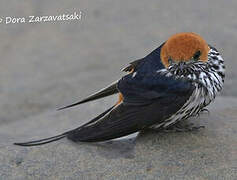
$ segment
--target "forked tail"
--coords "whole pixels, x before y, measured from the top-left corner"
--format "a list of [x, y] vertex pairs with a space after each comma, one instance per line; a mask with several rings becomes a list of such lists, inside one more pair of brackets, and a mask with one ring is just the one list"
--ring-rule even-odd
[[14, 145], [25, 146], [34, 146], [46, 144], [51, 142], [59, 140], [67, 136], [69, 132], [65, 132], [67, 133], [64, 133], [60, 135], [55, 136], [47, 138], [34, 141], [25, 142], [21, 143], [14, 143]]

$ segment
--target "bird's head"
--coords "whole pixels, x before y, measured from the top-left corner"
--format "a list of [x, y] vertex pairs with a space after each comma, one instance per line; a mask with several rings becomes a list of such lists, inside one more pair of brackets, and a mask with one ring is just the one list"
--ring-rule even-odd
[[166, 41], [161, 50], [161, 58], [162, 62], [167, 69], [172, 68], [179, 70], [177, 74], [180, 74], [187, 69], [193, 64], [198, 62], [202, 62], [204, 63], [208, 61], [208, 53], [210, 49], [208, 45], [204, 39], [200, 36], [199, 35], [194, 33], [189, 32], [187, 33], [179, 33], [172, 36]]
[[172, 36], [164, 43], [161, 49], [160, 56], [162, 62], [166, 69], [166, 72], [170, 73], [176, 77], [181, 78], [187, 79], [194, 82], [198, 82], [198, 84], [201, 84], [211, 91], [211, 94], [214, 96], [217, 92], [221, 90], [224, 82], [225, 74], [225, 68], [224, 61], [219, 52], [213, 47], [207, 44], [203, 38], [197, 34], [189, 32], [190, 33], [179, 33]]

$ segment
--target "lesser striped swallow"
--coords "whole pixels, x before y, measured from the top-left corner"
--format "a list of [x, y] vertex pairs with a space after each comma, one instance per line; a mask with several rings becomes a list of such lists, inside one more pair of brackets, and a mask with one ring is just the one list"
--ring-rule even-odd
[[15, 143], [16, 145], [27, 146], [32, 146], [44, 144], [66, 137], [75, 142], [93, 142], [104, 141], [124, 136], [149, 128], [166, 128], [174, 125], [181, 121], [199, 113], [213, 100], [218, 92], [222, 89], [225, 75], [225, 68], [223, 59], [217, 50], [206, 42], [200, 35], [193, 33], [179, 33], [172, 36], [159, 47], [146, 56], [129, 64], [130, 65], [122, 70], [129, 73], [105, 88], [77, 103], [61, 108], [62, 109], [71, 107], [117, 93], [119, 94], [119, 99], [117, 103], [110, 108], [87, 123], [77, 128], [56, 136], [44, 139], [29, 142], [19, 143]]

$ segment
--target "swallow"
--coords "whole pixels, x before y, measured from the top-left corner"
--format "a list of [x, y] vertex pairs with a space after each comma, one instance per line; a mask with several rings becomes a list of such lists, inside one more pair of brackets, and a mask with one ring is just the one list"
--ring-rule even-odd
[[128, 73], [127, 74], [107, 87], [78, 102], [71, 105], [60, 108], [60, 110], [115, 94], [119, 96], [118, 101], [110, 108], [90, 121], [75, 129], [68, 131], [57, 136], [34, 141], [19, 143], [14, 143], [15, 145], [26, 146], [34, 146], [49, 143], [66, 137], [74, 142], [93, 142], [106, 141], [124, 136], [147, 129], [156, 129], [173, 127], [181, 121], [198, 114], [206, 108], [215, 98], [217, 94], [223, 87], [225, 75], [225, 68], [224, 61], [219, 52], [212, 46], [207, 43], [200, 35], [190, 32], [176, 33], [145, 57], [132, 62], [122, 70]]

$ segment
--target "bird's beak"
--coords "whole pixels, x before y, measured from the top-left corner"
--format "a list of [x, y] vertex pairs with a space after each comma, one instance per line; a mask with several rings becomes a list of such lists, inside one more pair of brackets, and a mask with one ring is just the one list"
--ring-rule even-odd
[[179, 68], [182, 72], [186, 67], [186, 66], [185, 62], [181, 61], [179, 64]]

